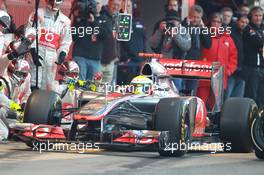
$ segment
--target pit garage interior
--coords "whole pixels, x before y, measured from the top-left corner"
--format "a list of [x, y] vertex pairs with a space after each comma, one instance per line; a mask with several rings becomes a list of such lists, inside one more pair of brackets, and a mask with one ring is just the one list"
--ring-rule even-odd
[[[147, 37], [148, 39], [151, 34], [154, 26], [157, 21], [162, 19], [164, 15], [164, 7], [166, 3], [166, 0], [134, 0], [137, 4], [137, 9], [140, 15], [140, 17], [144, 24], [146, 29]], [[232, 7], [234, 11], [237, 11], [238, 6], [243, 3], [247, 3], [251, 5], [258, 4], [264, 5], [264, 0], [213, 0], [215, 1], [209, 0], [180, 0], [181, 7], [181, 11], [182, 19], [188, 15], [188, 10], [192, 5], [196, 3], [201, 5], [205, 10], [206, 16], [210, 15], [212, 11], [219, 10], [223, 7], [226, 6]], [[34, 10], [35, 4], [35, 0], [0, 0], [6, 3], [7, 9], [14, 18], [15, 22], [17, 26], [27, 23], [27, 19], [30, 13]], [[63, 12], [68, 15], [70, 13], [71, 3], [74, 0], [64, 0], [64, 3], [62, 7]], [[42, 7], [46, 0], [40, 0]], [[108, 0], [103, 0], [104, 4], [106, 4]], [[148, 51], [152, 51], [149, 48], [148, 46]]]

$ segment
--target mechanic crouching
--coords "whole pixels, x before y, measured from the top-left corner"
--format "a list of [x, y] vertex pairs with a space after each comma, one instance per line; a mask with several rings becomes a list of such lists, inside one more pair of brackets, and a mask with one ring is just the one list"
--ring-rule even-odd
[[[102, 77], [101, 73], [95, 75], [92, 80], [89, 80], [85, 81], [81, 79], [79, 79], [80, 73], [80, 69], [77, 63], [73, 61], [65, 61], [59, 68], [58, 74], [59, 74], [61, 78], [59, 81], [59, 85], [57, 86], [56, 91], [60, 96], [62, 100], [62, 105], [64, 110], [65, 109], [76, 108], [78, 105], [78, 101], [77, 103], [78, 98], [83, 90], [90, 91], [96, 91], [98, 90], [98, 86], [96, 82], [97, 80], [102, 79]], [[63, 116], [62, 123], [65, 124], [69, 124], [72, 122], [73, 116], [71, 111], [68, 116], [67, 113], [63, 113], [64, 118]]]
[[26, 60], [22, 59], [16, 59], [18, 60], [13, 60], [9, 65], [7, 69], [7, 74], [0, 79], [0, 141], [8, 138], [8, 130], [10, 123], [10, 119], [18, 120], [22, 120], [23, 116], [23, 111], [27, 100], [31, 93], [30, 86], [30, 68], [29, 64]]
[[[59, 81], [59, 86], [57, 86], [56, 92], [59, 94], [62, 99], [62, 105], [64, 109], [71, 108], [73, 108], [77, 106], [76, 98], [77, 98], [78, 93], [76, 89], [76, 85], [78, 82], [80, 71], [79, 67], [77, 63], [73, 61], [67, 61], [63, 63], [59, 68], [58, 74], [59, 74], [61, 78]], [[69, 115], [64, 117], [63, 116], [62, 123], [71, 123], [73, 115]]]

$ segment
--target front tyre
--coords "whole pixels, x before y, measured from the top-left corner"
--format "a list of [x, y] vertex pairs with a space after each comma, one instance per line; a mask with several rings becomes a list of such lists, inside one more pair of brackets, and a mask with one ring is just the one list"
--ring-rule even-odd
[[24, 118], [24, 123], [42, 124], [55, 125], [59, 125], [61, 121], [62, 113], [61, 115], [61, 110], [62, 104], [61, 99], [58, 94], [52, 91], [39, 90], [35, 90], [30, 96], [28, 99], [25, 109]]
[[160, 100], [156, 108], [156, 112], [154, 122], [155, 130], [160, 131], [159, 142], [158, 147], [158, 151], [161, 156], [178, 157], [183, 156], [187, 152], [188, 148], [188, 144], [190, 141], [191, 132], [190, 129], [189, 107], [187, 103], [186, 104], [187, 99], [177, 98], [166, 98]]

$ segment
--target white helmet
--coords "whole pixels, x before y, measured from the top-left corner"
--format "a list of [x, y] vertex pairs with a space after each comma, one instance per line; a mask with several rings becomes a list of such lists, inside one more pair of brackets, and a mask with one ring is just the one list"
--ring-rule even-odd
[[60, 7], [60, 5], [65, 1], [63, 0], [46, 0], [46, 2], [48, 6], [51, 10], [58, 11]]
[[0, 11], [0, 31], [4, 33], [3, 31], [6, 30], [8, 30], [10, 26], [11, 22], [11, 18], [5, 11], [1, 10]]
[[23, 83], [29, 74], [30, 72], [30, 66], [28, 62], [26, 60], [22, 59], [17, 59], [19, 60], [13, 60], [9, 65], [7, 70], [8, 74], [8, 75], [15, 83], [15, 84], [19, 85], [23, 84]]
[[77, 80], [79, 77], [80, 71], [79, 67], [77, 63], [73, 61], [67, 61], [65, 62], [61, 65], [59, 69], [59, 73], [62, 77], [63, 81], [68, 82], [70, 80]]

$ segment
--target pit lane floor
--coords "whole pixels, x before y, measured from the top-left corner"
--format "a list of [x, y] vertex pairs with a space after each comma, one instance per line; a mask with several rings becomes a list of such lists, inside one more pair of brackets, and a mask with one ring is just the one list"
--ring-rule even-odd
[[264, 161], [261, 161], [256, 158], [253, 153], [249, 154], [220, 153], [212, 154], [209, 152], [192, 152], [181, 158], [162, 158], [158, 156], [158, 153], [148, 152], [117, 152], [100, 150], [102, 151], [91, 151], [80, 154], [76, 152], [46, 152], [40, 153], [37, 151], [33, 151], [22, 143], [14, 142], [10, 142], [7, 144], [0, 144], [0, 175], [29, 175], [33, 174], [38, 175], [48, 175], [57, 174], [66, 175], [70, 174], [74, 175], [101, 174], [113, 175], [148, 174], [155, 175], [170, 174], [174, 175], [178, 174], [183, 175], [197, 175], [201, 174], [206, 175], [214, 175], [233, 174], [242, 175], [246, 174], [251, 175], [262, 175], [264, 172]]

